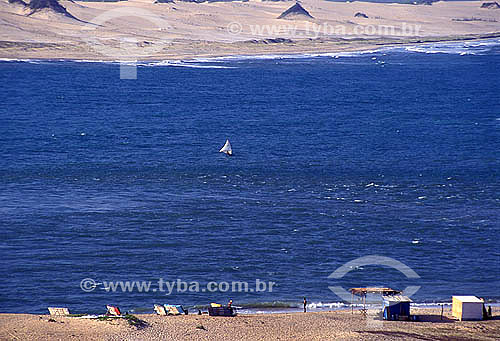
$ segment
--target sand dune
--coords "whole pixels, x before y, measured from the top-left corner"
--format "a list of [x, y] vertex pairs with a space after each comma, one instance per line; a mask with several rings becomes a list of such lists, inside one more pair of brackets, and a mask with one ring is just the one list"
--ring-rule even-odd
[[[421, 5], [383, 4], [357, 2], [351, 3], [340, 3], [321, 0], [303, 0], [302, 5], [314, 18], [292, 20], [276, 19], [280, 14], [291, 6], [291, 2], [264, 2], [258, 1], [236, 2], [198, 3], [181, 2], [156, 4], [151, 0], [134, 0], [111, 3], [60, 0], [60, 4], [78, 20], [45, 9], [27, 16], [28, 10], [19, 4], [12, 4], [5, 0], [0, 0], [0, 58], [15, 58], [144, 59], [179, 58], [246, 53], [251, 54], [286, 52], [329, 52], [350, 49], [368, 48], [376, 44], [432, 39], [454, 39], [472, 35], [497, 34], [500, 30], [500, 11], [482, 9], [480, 2], [438, 2], [431, 6]], [[293, 41], [274, 44], [258, 44], [267, 38], [286, 38]], [[365, 38], [366, 40], [347, 43], [341, 39]], [[358, 12], [365, 13], [369, 18], [353, 17]]]

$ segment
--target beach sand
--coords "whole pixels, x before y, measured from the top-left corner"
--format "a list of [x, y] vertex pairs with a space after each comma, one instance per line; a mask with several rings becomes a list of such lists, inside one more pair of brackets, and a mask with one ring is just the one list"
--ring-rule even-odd
[[440, 309], [412, 309], [412, 313], [421, 315], [421, 322], [367, 320], [356, 309], [353, 314], [349, 311], [239, 315], [235, 317], [210, 317], [206, 315], [170, 316], [162, 316], [147, 314], [135, 315], [150, 325], [142, 329], [137, 329], [122, 319], [110, 321], [87, 320], [70, 317], [51, 317], [47, 315], [0, 314], [0, 340], [216, 340], [371, 340], [500, 340], [500, 308], [496, 307], [493, 311], [494, 319], [485, 321], [458, 321], [451, 319], [450, 308], [445, 309], [444, 319], [440, 320]]
[[[431, 5], [382, 4], [361, 2], [345, 3], [331, 2], [323, 0], [305, 0], [301, 2], [314, 18], [277, 19], [293, 2], [281, 2], [265, 1], [198, 3], [179, 2], [166, 4], [154, 4], [152, 0], [132, 0], [113, 3], [60, 0], [60, 2], [75, 19], [45, 9], [28, 16], [29, 11], [20, 5], [0, 0], [0, 58], [23, 59], [133, 60], [191, 59], [195, 58], [234, 55], [246, 55], [320, 53], [373, 49], [386, 45], [492, 37], [500, 37], [500, 10], [481, 9], [478, 1], [440, 2]], [[353, 17], [356, 12], [365, 13], [369, 18]]]

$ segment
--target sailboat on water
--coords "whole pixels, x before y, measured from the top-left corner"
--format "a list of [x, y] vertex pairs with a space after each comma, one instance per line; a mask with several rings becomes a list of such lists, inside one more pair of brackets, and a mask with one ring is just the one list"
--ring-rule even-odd
[[231, 145], [228, 139], [227, 139], [224, 145], [220, 150], [219, 152], [224, 153], [227, 155], [232, 156], [233, 154]]

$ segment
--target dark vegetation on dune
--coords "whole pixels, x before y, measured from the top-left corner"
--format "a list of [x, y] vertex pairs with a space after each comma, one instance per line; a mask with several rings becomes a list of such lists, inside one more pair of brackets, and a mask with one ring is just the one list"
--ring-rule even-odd
[[60, 3], [56, 0], [31, 0], [31, 1], [28, 6], [28, 7], [34, 11], [38, 11], [44, 9], [51, 9], [56, 12], [59, 13], [65, 13], [67, 12], [65, 8], [59, 4]]
[[175, 3], [175, 1], [182, 2], [201, 3], [202, 3], [209, 2], [207, 3], [216, 2], [247, 2], [250, 0], [157, 0], [153, 2], [156, 3]]
[[354, 16], [354, 17], [365, 18], [369, 18], [367, 14], [366, 16], [366, 14], [361, 12], [357, 12]]
[[[127, 1], [129, 0], [79, 0], [77, 1], [84, 2], [114, 2]], [[70, 1], [72, 0], [68, 0]]]
[[26, 5], [27, 8], [31, 9], [31, 12], [27, 15], [29, 16], [46, 9], [54, 12], [57, 13], [61, 14], [70, 18], [78, 20], [77, 18], [76, 18], [67, 11], [66, 8], [59, 4], [60, 3], [56, 0], [31, 0], [29, 4]]
[[493, 9], [500, 9], [500, 4], [496, 2], [483, 2], [480, 8]]
[[22, 0], [8, 0], [9, 3], [14, 4], [19, 4], [25, 6], [29, 5]]
[[279, 19], [292, 19], [296, 17], [304, 17], [313, 18], [313, 16], [301, 5], [297, 2], [291, 7], [282, 13], [278, 18]]

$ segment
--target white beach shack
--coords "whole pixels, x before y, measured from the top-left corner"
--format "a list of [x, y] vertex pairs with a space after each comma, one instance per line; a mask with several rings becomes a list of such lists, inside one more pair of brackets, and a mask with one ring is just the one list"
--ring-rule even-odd
[[484, 300], [480, 299], [475, 296], [452, 296], [452, 315], [460, 320], [483, 320], [483, 310]]

